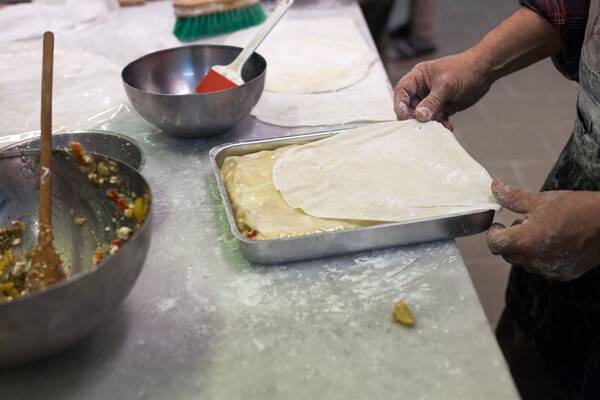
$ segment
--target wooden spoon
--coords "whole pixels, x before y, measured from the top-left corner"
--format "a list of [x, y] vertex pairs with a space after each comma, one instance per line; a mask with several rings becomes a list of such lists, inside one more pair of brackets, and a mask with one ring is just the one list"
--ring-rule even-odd
[[52, 89], [53, 67], [54, 36], [52, 32], [45, 32], [43, 40], [42, 90], [41, 97], [41, 140], [40, 163], [40, 177], [39, 188], [40, 192], [38, 245], [32, 252], [32, 260], [25, 279], [25, 291], [30, 292], [40, 291], [53, 284], [65, 279], [65, 274], [61, 265], [62, 263], [53, 245], [53, 237], [51, 218], [52, 186]]

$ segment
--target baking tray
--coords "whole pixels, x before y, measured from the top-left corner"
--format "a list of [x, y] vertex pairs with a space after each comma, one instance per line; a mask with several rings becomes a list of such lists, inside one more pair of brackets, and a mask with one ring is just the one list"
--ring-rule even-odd
[[245, 237], [237, 227], [226, 189], [220, 173], [220, 169], [225, 158], [231, 156], [239, 156], [294, 144], [304, 144], [329, 137], [344, 131], [337, 130], [284, 137], [224, 144], [213, 147], [209, 153], [220, 192], [232, 232], [237, 241], [240, 251], [244, 257], [255, 263], [268, 264], [283, 263], [332, 256], [373, 249], [441, 240], [476, 234], [487, 230], [492, 223], [495, 211], [491, 209], [409, 221], [384, 224], [337, 231], [306, 235], [290, 238], [271, 240], [257, 240]]

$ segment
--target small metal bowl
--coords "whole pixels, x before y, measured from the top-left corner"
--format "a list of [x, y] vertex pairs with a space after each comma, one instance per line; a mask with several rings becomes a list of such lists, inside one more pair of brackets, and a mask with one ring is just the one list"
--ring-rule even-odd
[[[131, 138], [125, 135], [114, 132], [97, 130], [88, 130], [86, 131], [78, 131], [58, 133], [53, 133], [52, 137], [53, 149], [60, 150], [67, 148], [70, 141], [75, 141], [80, 143], [84, 148], [88, 152], [101, 154], [125, 163], [140, 172], [145, 164], [145, 153], [139, 144]], [[40, 149], [40, 138], [36, 137], [11, 144], [1, 149], [0, 152], [36, 149]]]
[[264, 88], [266, 72], [266, 60], [255, 52], [245, 63], [242, 74], [245, 83], [233, 88], [216, 92], [200, 94], [194, 91], [213, 65], [226, 65], [232, 62], [242, 50], [238, 47], [218, 45], [190, 45], [159, 51], [144, 56], [128, 64], [122, 71], [122, 78], [126, 93], [134, 109], [149, 123], [169, 134], [192, 138], [212, 136], [226, 132], [247, 117], [260, 98]]
[[[88, 267], [98, 245], [111, 243], [116, 237], [116, 229], [125, 226], [132, 228], [137, 224], [136, 218], [114, 217], [123, 214], [116, 203], [108, 197], [107, 190], [112, 187], [120, 193], [151, 196], [148, 184], [138, 172], [122, 162], [116, 161], [121, 184], [116, 187], [108, 183], [97, 187], [90, 183], [67, 152], [56, 150], [53, 154], [52, 222], [55, 246], [65, 265], [70, 266], [70, 273], [67, 279], [41, 292], [30, 294], [0, 304], [0, 368], [25, 363], [59, 352], [89, 335], [96, 326], [113, 314], [132, 288], [143, 266], [150, 243], [152, 215], [150, 207], [146, 218], [139, 228], [122, 246], [116, 254], [106, 257], [93, 267]], [[11, 249], [19, 254], [21, 259], [37, 245], [39, 194], [37, 187], [39, 176], [39, 150], [0, 153], [0, 224], [7, 227], [14, 219], [26, 224], [21, 236], [22, 243]], [[76, 224], [73, 215], [86, 219], [83, 226]], [[96, 162], [109, 158], [95, 154]]]

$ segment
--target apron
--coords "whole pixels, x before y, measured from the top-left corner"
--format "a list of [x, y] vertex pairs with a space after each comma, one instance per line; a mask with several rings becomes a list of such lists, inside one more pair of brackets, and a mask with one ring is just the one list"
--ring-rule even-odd
[[[554, 377], [564, 392], [564, 396], [551, 398], [584, 399], [600, 399], [600, 266], [571, 282], [560, 282], [547, 279], [539, 275], [527, 273], [522, 267], [512, 266], [506, 297], [506, 309], [497, 328], [498, 339], [504, 352], [503, 342], [508, 318], [512, 317], [525, 336], [511, 333], [513, 340], [529, 340], [550, 374]], [[598, 4], [600, 0], [592, 0], [579, 69], [580, 90], [577, 102], [577, 116], [572, 135], [542, 187], [543, 191], [555, 190], [600, 191], [600, 26]], [[507, 359], [512, 368], [520, 368]], [[521, 391], [518, 379], [515, 375], [515, 380]]]

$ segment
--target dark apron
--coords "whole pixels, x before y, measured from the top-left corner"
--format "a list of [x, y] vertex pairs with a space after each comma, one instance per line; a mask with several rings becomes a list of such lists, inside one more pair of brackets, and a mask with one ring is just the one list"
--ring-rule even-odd
[[[532, 389], [532, 398], [600, 399], [600, 266], [571, 282], [560, 282], [547, 279], [539, 275], [527, 273], [522, 267], [512, 266], [506, 297], [506, 309], [498, 325], [497, 335], [522, 394], [528, 390], [527, 383], [519, 382], [519, 374], [532, 378], [532, 369], [538, 368], [519, 361], [527, 346], [518, 347], [525, 342], [537, 352], [543, 364], [565, 393], [560, 396], [535, 394], [535, 390], [557, 393], [551, 383], [540, 381], [542, 388]], [[600, 37], [596, 31], [600, 28], [597, 15], [598, 0], [593, 0], [580, 65], [580, 91], [577, 103], [577, 117], [572, 135], [543, 186], [542, 191], [557, 190], [594, 191], [600, 190], [600, 51]]]

